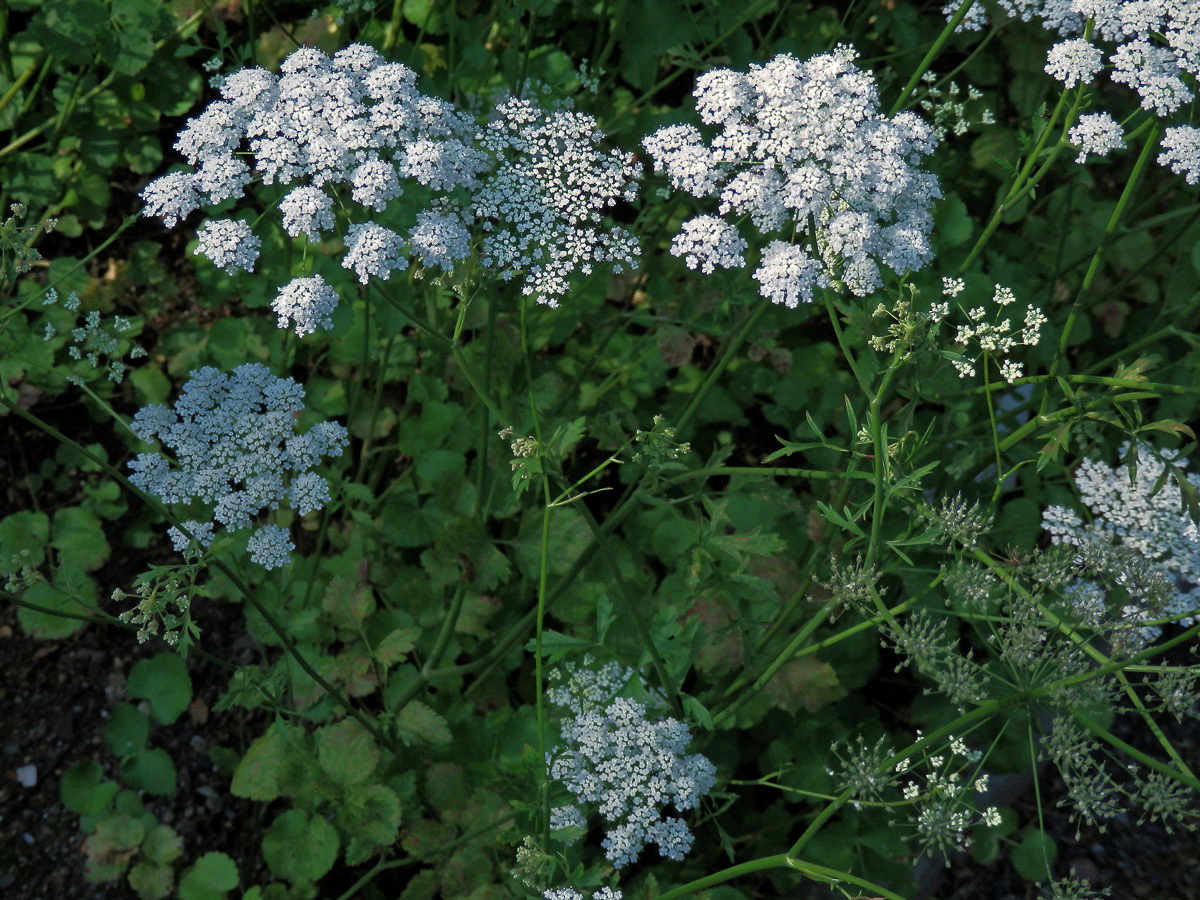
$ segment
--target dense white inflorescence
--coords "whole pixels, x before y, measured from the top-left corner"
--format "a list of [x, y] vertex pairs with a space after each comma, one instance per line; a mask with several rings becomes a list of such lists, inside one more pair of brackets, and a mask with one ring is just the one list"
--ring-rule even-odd
[[1183, 175], [1190, 186], [1200, 183], [1200, 128], [1185, 125], [1166, 129], [1161, 144], [1163, 149], [1158, 158], [1159, 164], [1170, 168], [1175, 174]]
[[[701, 754], [684, 755], [692, 737], [686, 724], [671, 718], [647, 719], [647, 704], [617, 694], [633, 677], [633, 671], [611, 663], [596, 671], [576, 671], [566, 685], [548, 691], [549, 701], [573, 713], [562, 721], [562, 744], [546, 755], [551, 777], [561, 782], [580, 804], [595, 804], [607, 827], [602, 845], [614, 867], [619, 869], [635, 861], [646, 844], [655, 843], [663, 857], [681, 861], [692, 846], [694, 837], [682, 819], [661, 814], [667, 804], [682, 812], [694, 808], [715, 783], [715, 766]], [[552, 823], [556, 828], [577, 827], [585, 820], [581, 811], [571, 814], [569, 806], [555, 809]], [[658, 710], [664, 704], [660, 695], [650, 695], [649, 706]]]
[[240, 270], [252, 272], [260, 253], [261, 243], [248, 224], [241, 220], [208, 220], [197, 231], [198, 245], [193, 253], [205, 256], [219, 268], [231, 275]]
[[313, 333], [319, 328], [330, 329], [334, 326], [330, 317], [339, 302], [339, 297], [335, 289], [318, 275], [310, 277], [294, 279], [282, 288], [272, 303], [272, 308], [278, 317], [278, 327], [286, 328], [293, 323], [295, 334], [300, 337]]
[[[144, 188], [145, 214], [161, 217], [169, 228], [203, 206], [242, 197], [252, 180], [294, 186], [279, 202], [282, 227], [293, 239], [302, 234], [312, 241], [335, 229], [334, 198], [354, 218], [354, 204], [370, 217], [385, 213], [410, 178], [437, 194], [405, 235], [372, 220], [347, 224], [345, 263], [364, 284], [407, 266], [407, 254], [446, 273], [472, 252], [471, 226], [482, 228], [482, 263], [507, 280], [520, 276], [523, 291], [555, 307], [574, 272], [590, 273], [595, 263], [611, 263], [615, 272], [636, 265], [640, 248], [626, 229], [605, 226], [604, 216], [618, 200], [633, 200], [641, 170], [630, 153], [600, 151], [595, 119], [569, 110], [546, 111], [529, 100], [510, 98], [498, 104], [482, 130], [473, 116], [416, 90], [417, 74], [402, 64], [385, 62], [371, 47], [356, 43], [329, 57], [314, 48], [302, 47], [282, 61], [279, 76], [258, 68], [238, 71], [220, 83], [222, 97], [184, 127], [175, 146], [194, 169], [159, 177]], [[251, 245], [246, 241], [239, 257], [223, 231], [202, 241], [202, 250], [226, 269], [243, 267]]]
[[[643, 141], [657, 171], [664, 171], [672, 187], [700, 198], [716, 197], [721, 216], [748, 217], [759, 232], [802, 236], [808, 251], [777, 239], [768, 246], [755, 277], [765, 298], [790, 305], [811, 300], [813, 286], [829, 284], [865, 296], [881, 286], [880, 264], [900, 273], [921, 268], [930, 258], [931, 203], [941, 196], [936, 177], [916, 167], [937, 145], [933, 130], [912, 112], [889, 118], [881, 114], [874, 78], [855, 67], [853, 50], [843, 48], [802, 61], [785, 53], [744, 73], [721, 68], [699, 76], [694, 93], [701, 121], [720, 130], [708, 145], [697, 128], [687, 125], [666, 126]], [[723, 250], [720, 259], [733, 259], [732, 240], [712, 226], [710, 214], [687, 221], [676, 245], [697, 247], [700, 235]]]
[[[1080, 499], [1091, 515], [1087, 522], [1073, 510], [1057, 505], [1044, 510], [1042, 523], [1054, 542], [1083, 548], [1093, 544], [1105, 546], [1116, 545], [1134, 552], [1160, 570], [1173, 587], [1173, 595], [1164, 614], [1186, 625], [1193, 624], [1200, 601], [1200, 537], [1194, 524], [1183, 511], [1179, 486], [1170, 478], [1158, 484], [1166, 469], [1145, 444], [1139, 446], [1136, 476], [1131, 483], [1127, 466], [1113, 467], [1087, 458], [1080, 463], [1074, 477]], [[1159, 453], [1177, 467], [1186, 468], [1187, 462], [1167, 450]], [[1192, 484], [1200, 488], [1200, 474], [1189, 472], [1185, 477]], [[1159, 634], [1157, 627], [1142, 629], [1148, 638]], [[1080, 597], [1093, 597], [1094, 591], [1081, 586]], [[1122, 457], [1129, 451], [1128, 443], [1121, 447]]]
[[1062, 41], [1052, 46], [1048, 52], [1045, 71], [1053, 77], [1062, 82], [1069, 89], [1081, 84], [1089, 84], [1103, 67], [1103, 53], [1089, 41], [1080, 38]]
[[1080, 116], [1079, 120], [1069, 131], [1070, 142], [1081, 149], [1075, 161], [1080, 164], [1085, 163], [1088, 153], [1106, 157], [1113, 151], [1123, 149], [1125, 145], [1123, 129], [1107, 111]]
[[[321, 508], [330, 496], [325, 479], [309, 471], [324, 456], [340, 456], [349, 439], [344, 427], [334, 422], [320, 422], [304, 434], [295, 434], [295, 416], [303, 410], [304, 389], [290, 378], [275, 378], [265, 366], [249, 362], [226, 375], [211, 367], [192, 371], [173, 408], [155, 404], [140, 409], [130, 427], [144, 442], [158, 440], [177, 462], [158, 452], [140, 454], [130, 462], [132, 483], [168, 503], [201, 503], [213, 506], [213, 520], [231, 532], [249, 528], [264, 510], [276, 510], [285, 502], [301, 514]], [[252, 559], [270, 569], [287, 563], [292, 545], [286, 529], [268, 523], [257, 527], [248, 547]], [[194, 520], [183, 523], [205, 547], [212, 541], [213, 523]], [[181, 531], [171, 528], [170, 537], [177, 548], [188, 544]]]
[[614, 273], [637, 265], [640, 250], [635, 238], [622, 227], [604, 227], [604, 213], [620, 200], [633, 201], [641, 168], [630, 154], [615, 149], [605, 153], [597, 147], [601, 135], [592, 116], [571, 110], [544, 111], [529, 100], [511, 98], [499, 104], [481, 139], [481, 146], [496, 159], [496, 166], [472, 197], [470, 211], [486, 232], [482, 245], [484, 265], [498, 270], [504, 281], [523, 274], [522, 291], [553, 307], [568, 288], [568, 277], [576, 271], [589, 275], [594, 263], [611, 263]]

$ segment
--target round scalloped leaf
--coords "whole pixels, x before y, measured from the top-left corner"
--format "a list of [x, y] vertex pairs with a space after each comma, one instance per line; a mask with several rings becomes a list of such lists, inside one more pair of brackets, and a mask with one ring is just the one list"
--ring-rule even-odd
[[301, 880], [317, 881], [331, 869], [338, 855], [339, 839], [336, 830], [322, 816], [310, 817], [301, 810], [293, 809], [283, 813], [276, 818], [262, 841], [263, 857], [274, 874], [293, 882]]
[[176, 770], [168, 754], [162, 749], [153, 749], [140, 752], [124, 761], [121, 766], [121, 777], [131, 785], [152, 794], [163, 796], [174, 793], [176, 786]]
[[104, 740], [109, 749], [117, 756], [123, 758], [128, 757], [142, 750], [147, 742], [149, 731], [149, 721], [143, 713], [129, 703], [119, 702], [113, 707], [104, 731]]
[[82, 629], [87, 624], [84, 620], [57, 614], [63, 613], [73, 616], [89, 613], [89, 608], [96, 605], [97, 592], [94, 580], [85, 576], [76, 576], [65, 582], [53, 584], [43, 581], [38, 581], [20, 594], [21, 600], [39, 607], [45, 611], [24, 607], [18, 609], [18, 619], [25, 634], [42, 640], [60, 640]]
[[82, 816], [94, 816], [106, 809], [119, 789], [115, 781], [104, 781], [101, 765], [93, 759], [75, 765], [63, 775], [59, 785], [60, 799], [69, 810]]
[[222, 900], [226, 892], [236, 888], [239, 877], [235, 862], [226, 854], [219, 852], [209, 852], [200, 857], [193, 866], [188, 869], [181, 878], [178, 891], [179, 900]]
[[[45, 561], [45, 549], [49, 543], [49, 520], [46, 514], [28, 511], [22, 511], [0, 518], [0, 547], [4, 548], [0, 556], [0, 574], [9, 574], [20, 570], [23, 565], [39, 566]], [[22, 556], [23, 551], [27, 551], [29, 556]], [[18, 557], [14, 562], [13, 555]]]
[[130, 696], [149, 701], [153, 717], [161, 724], [171, 724], [186, 710], [192, 698], [192, 687], [185, 663], [179, 655], [174, 653], [163, 653], [137, 663], [130, 671], [126, 687]]
[[127, 876], [128, 883], [142, 900], [163, 900], [170, 895], [174, 881], [172, 867], [160, 865], [149, 861], [141, 861], [134, 866]]
[[379, 761], [380, 754], [373, 738], [363, 726], [353, 719], [346, 719], [320, 729], [316, 735], [316, 747], [321, 768], [335, 781], [344, 785], [356, 784], [367, 779]]

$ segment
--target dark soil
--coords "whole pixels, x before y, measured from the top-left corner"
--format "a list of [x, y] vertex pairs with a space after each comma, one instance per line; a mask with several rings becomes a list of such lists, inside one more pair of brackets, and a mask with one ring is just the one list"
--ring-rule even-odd
[[[102, 743], [107, 714], [115, 702], [128, 699], [124, 691], [125, 674], [136, 661], [164, 650], [162, 643], [139, 645], [132, 633], [118, 628], [90, 626], [64, 641], [38, 641], [23, 636], [11, 604], [0, 605], [0, 749], [0, 891], [5, 900], [101, 900], [136, 897], [124, 880], [99, 884], [86, 881], [79, 817], [59, 802], [58, 783], [64, 772], [81, 761], [97, 759], [108, 777], [114, 776], [117, 760]], [[207, 755], [212, 746], [226, 746], [240, 750], [262, 725], [240, 712], [213, 714], [207, 712], [222, 693], [228, 677], [224, 671], [194, 655], [187, 660], [195, 695], [192, 708], [171, 726], [152, 728], [149, 745], [166, 749], [178, 771], [178, 789], [172, 797], [142, 797], [147, 809], [181, 835], [186, 862], [210, 851], [223, 851], [237, 862], [243, 885], [266, 882], [256, 841], [247, 841], [245, 835], [257, 833], [264, 806], [230, 796], [228, 778], [217, 772]], [[239, 662], [248, 662], [249, 645], [236, 639], [243, 631], [239, 609], [215, 605], [204, 612], [205, 640]], [[36, 784], [26, 788], [17, 779], [16, 769], [36, 765]]]

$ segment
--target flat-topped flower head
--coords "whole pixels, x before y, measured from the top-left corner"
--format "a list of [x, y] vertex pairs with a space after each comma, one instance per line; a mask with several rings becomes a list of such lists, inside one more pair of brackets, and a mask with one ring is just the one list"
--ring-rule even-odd
[[620, 200], [631, 201], [636, 195], [636, 180], [642, 171], [631, 153], [601, 150], [598, 145], [602, 135], [593, 116], [569, 110], [545, 111], [529, 100], [511, 98], [499, 104], [481, 137], [481, 145], [497, 162], [472, 199], [470, 212], [486, 233], [482, 243], [483, 265], [498, 270], [502, 279], [522, 278], [522, 292], [553, 308], [567, 291], [572, 273], [590, 274], [595, 263], [608, 263], [616, 273], [637, 265], [640, 250], [635, 238], [625, 229], [605, 224], [605, 213]]
[[[933, 130], [913, 113], [883, 116], [873, 77], [854, 66], [852, 49], [842, 48], [803, 61], [785, 53], [744, 73], [723, 68], [699, 76], [694, 93], [701, 121], [719, 130], [707, 144], [699, 129], [689, 125], [666, 126], [644, 139], [643, 145], [672, 187], [702, 198], [714, 198], [721, 217], [746, 217], [763, 234], [782, 232], [790, 239], [771, 242], [755, 277], [764, 297], [788, 305], [811, 301], [813, 287], [829, 285], [865, 296], [881, 286], [880, 264], [900, 274], [922, 267], [933, 255], [928, 239], [933, 221], [928, 208], [941, 195], [936, 178], [916, 167], [937, 145]], [[740, 254], [737, 242], [712, 225], [710, 213], [685, 222], [676, 246], [693, 248], [691, 256], [701, 263], [698, 238], [707, 238], [717, 254], [712, 265], [733, 265]], [[795, 240], [795, 251], [785, 249]]]
[[[1171, 478], [1163, 479], [1165, 467], [1147, 445], [1139, 444], [1136, 475], [1132, 481], [1127, 466], [1113, 467], [1097, 460], [1083, 459], [1073, 477], [1082, 503], [1088, 509], [1090, 521], [1086, 522], [1076, 511], [1064, 506], [1050, 506], [1044, 511], [1042, 523], [1054, 543], [1068, 544], [1084, 550], [1114, 546], [1133, 553], [1148, 564], [1150, 576], [1157, 572], [1168, 586], [1169, 598], [1164, 614], [1178, 618], [1183, 625], [1193, 624], [1200, 601], [1200, 536], [1194, 523], [1183, 511], [1180, 487]], [[1160, 451], [1159, 455], [1180, 469], [1187, 469], [1187, 462], [1171, 451]], [[1155, 617], [1134, 604], [1128, 612], [1132, 621]], [[1136, 601], [1141, 601], [1131, 583], [1148, 581], [1144, 574], [1136, 578], [1126, 577], [1126, 588]], [[1191, 484], [1200, 488], [1200, 474], [1188, 471], [1184, 476]], [[1156, 628], [1144, 631], [1144, 637], [1152, 637], [1159, 632]], [[1119, 450], [1126, 457], [1130, 448], [1127, 442]]]
[[[336, 423], [323, 421], [301, 436], [295, 433], [296, 414], [304, 409], [304, 389], [290, 378], [277, 378], [262, 364], [248, 363], [226, 375], [211, 366], [192, 371], [172, 409], [158, 404], [142, 408], [135, 416], [131, 428], [144, 442], [159, 441], [172, 457], [155, 452], [140, 454], [130, 462], [132, 484], [168, 503], [204, 504], [212, 508], [212, 520], [231, 532], [256, 527], [248, 548], [252, 559], [270, 569], [287, 563], [292, 545], [286, 530], [273, 524], [255, 525], [254, 519], [287, 503], [301, 515], [320, 508], [331, 498], [324, 478], [309, 471], [324, 456], [339, 456], [349, 440], [345, 429]], [[184, 525], [206, 545], [213, 537], [212, 521], [191, 520]], [[188, 543], [182, 533], [173, 528], [170, 535], [175, 546]]]
[[551, 702], [572, 711], [561, 725], [562, 743], [546, 756], [551, 775], [575, 797], [577, 804], [558, 807], [552, 813], [553, 829], [578, 828], [587, 821], [579, 804], [594, 805], [607, 825], [602, 845], [610, 862], [619, 869], [635, 861], [646, 844], [654, 843], [664, 858], [682, 860], [692, 847], [693, 835], [682, 820], [662, 812], [669, 805], [682, 812], [693, 809], [715, 784], [716, 767], [702, 754], [685, 754], [692, 737], [686, 724], [672, 718], [646, 716], [648, 711], [660, 709], [664, 702], [658, 693], [649, 694], [649, 705], [617, 694], [634, 679], [633, 671], [612, 662], [599, 670], [575, 670], [566, 684], [547, 693]]

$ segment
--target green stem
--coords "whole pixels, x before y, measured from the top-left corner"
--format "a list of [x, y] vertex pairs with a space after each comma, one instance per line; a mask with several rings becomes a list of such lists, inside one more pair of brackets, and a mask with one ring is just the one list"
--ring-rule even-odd
[[894, 116], [903, 108], [909, 97], [920, 82], [922, 76], [927, 71], [955, 30], [974, 4], [974, 0], [962, 0], [952, 17], [947, 21], [942, 30], [918, 65], [891, 109], [888, 116]]
[[705, 380], [691, 398], [683, 410], [672, 423], [679, 434], [683, 434], [686, 427], [729, 364], [747, 337], [766, 313], [769, 304], [760, 302], [731, 339], [727, 342], [722, 351], [722, 355], [715, 366], [707, 374]]
[[[1055, 377], [1066, 354], [1074, 324], [1082, 308], [1083, 300], [1090, 288], [1093, 280], [1098, 273], [1106, 251], [1112, 241], [1118, 224], [1131, 200], [1137, 185], [1157, 146], [1160, 125], [1156, 122], [1153, 126], [1107, 224], [1070, 309], [1060, 337], [1058, 352], [1052, 361], [1048, 375], [1051, 379]], [[1040, 408], [1044, 413], [1049, 403], [1049, 390], [1043, 392]]]

